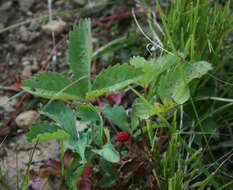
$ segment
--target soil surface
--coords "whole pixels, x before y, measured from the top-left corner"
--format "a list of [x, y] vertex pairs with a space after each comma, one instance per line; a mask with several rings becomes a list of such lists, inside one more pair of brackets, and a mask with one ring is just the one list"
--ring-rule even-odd
[[[0, 0], [0, 141], [0, 166], [2, 171], [4, 182], [12, 189], [16, 189], [16, 173], [18, 173], [20, 180], [22, 179], [29, 157], [34, 145], [27, 142], [25, 134], [30, 128], [30, 126], [22, 127], [16, 125], [15, 118], [24, 111], [37, 109], [38, 105], [38, 101], [26, 94], [21, 94], [16, 97], [11, 99], [12, 96], [16, 95], [20, 92], [17, 88], [21, 81], [30, 77], [41, 69], [53, 71], [64, 70], [67, 66], [65, 54], [67, 35], [73, 24], [78, 21], [81, 17], [91, 17], [95, 19], [117, 12], [131, 11], [126, 5], [127, 3], [120, 4], [115, 5], [103, 12], [102, 10], [108, 6], [107, 1], [103, 0], [100, 7], [96, 5], [101, 1], [91, 0], [72, 0], [68, 1], [64, 0], [57, 0], [52, 2], [52, 10], [55, 14], [63, 13], [59, 16], [53, 16], [53, 20], [62, 21], [63, 25], [60, 31], [56, 32], [54, 40], [51, 33], [46, 30], [48, 22], [48, 6], [47, 1], [35, 0]], [[50, 142], [46, 143], [40, 143], [36, 148], [32, 164], [32, 169], [36, 169], [47, 160], [57, 158], [59, 154], [57, 142]], [[104, 36], [108, 36], [108, 30], [104, 29], [96, 25], [94, 29], [94, 36], [93, 41], [96, 42], [95, 35]], [[87, 6], [99, 7], [93, 10], [89, 9], [82, 11]], [[0, 182], [0, 190], [4, 189]], [[82, 9], [78, 12], [76, 9]]]

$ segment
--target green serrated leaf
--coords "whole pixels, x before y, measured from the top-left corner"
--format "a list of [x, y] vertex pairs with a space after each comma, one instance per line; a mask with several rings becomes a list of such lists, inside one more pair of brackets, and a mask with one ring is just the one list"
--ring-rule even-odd
[[104, 112], [103, 112], [105, 116], [109, 119], [123, 131], [128, 131], [130, 132], [131, 130], [129, 126], [127, 115], [125, 110], [124, 107], [116, 105], [115, 104], [112, 108], [110, 105], [106, 104], [104, 107]]
[[143, 76], [143, 72], [140, 68], [136, 68], [133, 66], [127, 64], [117, 65], [119, 64], [116, 65], [108, 68], [104, 70], [97, 76], [95, 81], [92, 87], [92, 91], [91, 91], [87, 94], [87, 98], [90, 99], [100, 96], [106, 93], [116, 91], [126, 87], [127, 86], [133, 83], [135, 83]]
[[143, 66], [149, 63], [149, 61], [148, 61], [143, 57], [137, 56], [133, 56], [130, 60], [130, 64], [133, 65], [138, 68], [141, 67], [145, 67]]
[[64, 140], [70, 138], [70, 135], [67, 133], [62, 129], [56, 125], [51, 123], [36, 123], [38, 124], [33, 124], [31, 129], [30, 132], [27, 133], [27, 138], [29, 142], [33, 142], [34, 144], [38, 139], [40, 143], [42, 141], [59, 140]]
[[138, 56], [136, 56], [130, 59], [130, 64], [135, 66], [137, 68], [142, 68], [143, 72], [144, 72], [144, 76], [139, 82], [140, 85], [145, 86], [149, 84], [151, 82], [157, 80], [157, 77], [162, 73], [168, 69], [173, 65], [176, 63], [177, 59], [173, 56], [169, 55], [164, 55], [166, 56], [159, 57], [158, 59], [154, 59], [146, 60], [145, 58]]
[[53, 101], [50, 103], [41, 110], [41, 114], [45, 115], [50, 118], [54, 120], [59, 125], [71, 136], [75, 138], [77, 133], [76, 126], [76, 118], [75, 113], [62, 102], [58, 101]]
[[82, 99], [85, 97], [85, 93], [82, 88], [82, 87], [79, 82], [72, 82], [63, 76], [57, 73], [49, 72], [42, 72], [44, 73], [39, 73], [35, 74], [32, 78], [24, 81], [22, 85], [22, 89], [36, 96], [37, 96], [50, 99], [71, 100], [76, 99]]
[[82, 84], [83, 91], [87, 92], [90, 88], [90, 80], [91, 66], [92, 52], [91, 23], [90, 19], [81, 19], [78, 24], [78, 25], [74, 26], [73, 31], [70, 32], [69, 37], [68, 50], [68, 54], [69, 64], [73, 73], [77, 79], [79, 79], [83, 77], [87, 77], [79, 82]]

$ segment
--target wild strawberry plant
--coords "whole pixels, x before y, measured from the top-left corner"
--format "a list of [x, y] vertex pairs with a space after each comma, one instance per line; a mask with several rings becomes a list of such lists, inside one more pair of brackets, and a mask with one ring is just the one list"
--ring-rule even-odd
[[[69, 162], [63, 163], [60, 174], [65, 180], [67, 186], [71, 189], [90, 189], [95, 186], [103, 188], [114, 186], [120, 188], [129, 182], [132, 178], [147, 172], [150, 180], [144, 185], [148, 187], [158, 187], [175, 186], [178, 179], [182, 181], [177, 163], [177, 153], [179, 134], [176, 133], [175, 121], [177, 106], [187, 102], [191, 94], [189, 84], [194, 80], [203, 76], [211, 69], [211, 65], [206, 61], [190, 62], [181, 57], [173, 55], [164, 55], [160, 57], [148, 59], [138, 56], [130, 58], [129, 63], [116, 64], [100, 71], [95, 78], [91, 73], [91, 63], [94, 55], [92, 46], [91, 23], [90, 19], [81, 19], [69, 34], [68, 51], [68, 63], [72, 72], [71, 76], [53, 72], [43, 72], [36, 74], [30, 79], [24, 81], [22, 88], [32, 94], [49, 100], [39, 112], [48, 119], [33, 125], [27, 137], [30, 142], [57, 140], [61, 141], [61, 151], [63, 155], [65, 149], [71, 150], [73, 155]], [[156, 144], [156, 130], [164, 127], [171, 131], [170, 143], [164, 154], [160, 155], [159, 150]], [[124, 95], [123, 91], [134, 95], [132, 100], [125, 106], [119, 105]], [[97, 104], [99, 97], [103, 97], [105, 94], [105, 99], [110, 101], [101, 106]], [[94, 175], [98, 180], [96, 181], [89, 176]], [[95, 172], [91, 174], [91, 168], [95, 168]], [[169, 184], [162, 179], [169, 179]], [[122, 180], [122, 173], [126, 174]], [[172, 124], [168, 121], [173, 118]], [[187, 180], [187, 184], [191, 182]]]

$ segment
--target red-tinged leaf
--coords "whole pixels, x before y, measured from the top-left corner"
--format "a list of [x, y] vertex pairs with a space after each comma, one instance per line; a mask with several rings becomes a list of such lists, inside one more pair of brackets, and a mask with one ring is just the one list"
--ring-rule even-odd
[[47, 165], [48, 165], [53, 168], [57, 170], [60, 170], [61, 168], [61, 162], [59, 160], [55, 159], [50, 159], [49, 161], [48, 159]]
[[38, 175], [43, 178], [46, 178], [54, 174], [54, 172], [56, 172], [54, 169], [47, 165], [42, 165], [44, 166], [41, 166], [38, 172]]
[[104, 104], [103, 104], [100, 102], [99, 101], [98, 107], [98, 111], [102, 113], [104, 110]]
[[156, 186], [158, 185], [155, 185], [156, 183], [156, 178], [155, 180], [154, 176], [149, 176], [148, 178], [149, 186], [149, 190], [158, 190], [160, 189]]
[[65, 167], [68, 166], [70, 159], [71, 161], [72, 151], [70, 150], [66, 150], [64, 154], [64, 165]]
[[45, 71], [46, 70], [46, 66], [44, 65], [40, 65], [39, 67], [39, 71]]
[[119, 142], [125, 142], [129, 140], [130, 136], [129, 132], [125, 131], [124, 131], [117, 133], [115, 137], [115, 140]]
[[45, 178], [41, 178], [43, 177], [39, 176], [37, 172], [33, 170], [31, 170], [29, 176], [30, 176], [30, 180], [31, 186], [33, 189], [34, 190], [39, 190], [43, 189], [44, 185], [45, 186], [47, 179]]
[[92, 183], [90, 179], [88, 178], [82, 178], [78, 181], [77, 186], [78, 190], [92, 190]]
[[52, 175], [60, 175], [61, 169], [61, 162], [59, 160], [51, 159], [52, 160], [48, 160], [48, 162], [40, 167], [39, 172], [39, 176], [44, 177], [44, 178]]
[[22, 80], [18, 78], [19, 79], [16, 79], [14, 83], [9, 87], [13, 88], [11, 89], [16, 91], [20, 90], [22, 84]]
[[120, 159], [117, 163], [117, 164], [122, 165], [126, 162], [125, 161]]
[[51, 176], [59, 176], [60, 174], [60, 170], [57, 170], [47, 165], [42, 166], [39, 170], [39, 176], [43, 177], [44, 178]]
[[111, 93], [106, 95], [105, 98], [111, 103], [119, 105], [122, 101], [123, 93], [121, 92], [114, 92], [116, 93]]
[[90, 165], [86, 165], [83, 170], [82, 176], [85, 178], [88, 178], [90, 174], [91, 170], [91, 166]]

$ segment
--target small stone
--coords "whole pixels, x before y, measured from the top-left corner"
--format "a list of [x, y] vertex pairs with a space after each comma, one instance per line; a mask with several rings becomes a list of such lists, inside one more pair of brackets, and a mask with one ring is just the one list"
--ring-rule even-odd
[[20, 9], [23, 11], [28, 12], [28, 11], [31, 7], [34, 2], [34, 0], [21, 0], [19, 1], [20, 5]]
[[59, 0], [57, 1], [56, 1], [54, 5], [59, 7], [63, 6], [64, 2], [63, 0]]
[[28, 58], [26, 57], [22, 59], [22, 65], [24, 66], [31, 65], [31, 64]]
[[50, 32], [61, 33], [64, 31], [67, 24], [63, 21], [61, 20], [57, 20], [59, 21], [51, 21], [45, 25], [43, 27], [42, 25], [42, 30], [46, 32]]
[[4, 157], [5, 155], [6, 157], [6, 151], [3, 146], [0, 146], [0, 158]]
[[35, 31], [39, 29], [40, 27], [40, 23], [37, 21], [32, 21], [29, 26], [28, 29], [31, 31]]
[[39, 38], [40, 33], [38, 32], [32, 32], [28, 31], [28, 30], [25, 26], [21, 26], [19, 29], [19, 39], [23, 41], [24, 42], [30, 42], [37, 38], [38, 36]]
[[3, 108], [4, 111], [6, 112], [10, 112], [14, 111], [14, 105], [16, 104], [16, 100], [12, 101], [11, 102], [7, 96], [0, 96], [0, 107]]
[[26, 14], [29, 18], [30, 17], [34, 14], [30, 11], [27, 11]]
[[39, 118], [39, 113], [33, 110], [31, 110], [29, 111], [23, 112], [18, 115], [15, 120], [16, 123], [19, 128], [23, 128], [25, 127], [30, 128], [33, 123]]
[[21, 75], [22, 77], [22, 79], [26, 79], [32, 76], [32, 66], [30, 65], [26, 65], [23, 70]]
[[87, 2], [84, 0], [74, 0], [74, 2], [80, 5], [83, 5]]
[[12, 5], [12, 1], [8, 1], [4, 3], [3, 3], [0, 8], [0, 11], [6, 11], [10, 9]]
[[0, 27], [4, 27], [8, 22], [9, 17], [10, 19], [12, 12], [11, 14], [12, 10], [12, 7], [11, 9], [12, 5], [12, 1], [4, 1], [6, 2], [1, 5], [0, 6], [0, 21], [2, 26]]
[[12, 60], [8, 60], [10, 61], [8, 62], [10, 66], [14, 65], [14, 62]]
[[9, 144], [9, 148], [13, 148], [15, 145], [15, 143], [14, 142], [10, 142]]
[[4, 24], [2, 23], [0, 23], [0, 29], [3, 29], [4, 28]]
[[21, 54], [22, 54], [28, 50], [27, 46], [21, 43], [18, 44], [18, 42], [15, 46], [16, 53]]

